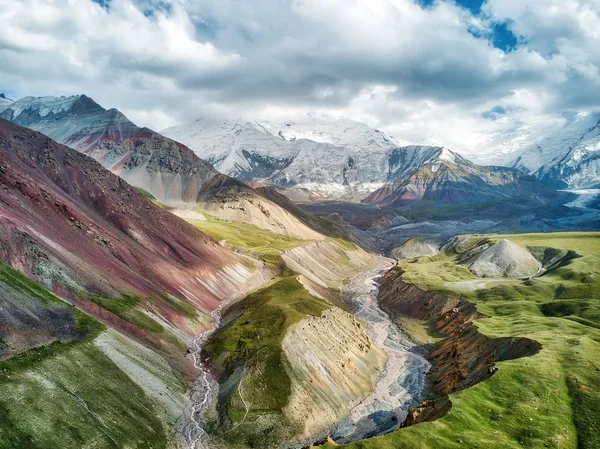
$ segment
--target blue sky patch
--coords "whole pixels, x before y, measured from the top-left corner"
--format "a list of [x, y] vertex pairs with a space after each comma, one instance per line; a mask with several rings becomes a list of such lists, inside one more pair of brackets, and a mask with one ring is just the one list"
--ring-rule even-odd
[[[495, 47], [507, 52], [514, 50], [518, 44], [518, 39], [509, 28], [510, 22], [504, 22], [502, 23], [496, 23], [492, 24], [492, 32], [491, 36], [481, 34], [474, 31], [470, 31], [475, 37], [488, 39]], [[470, 11], [473, 15], [477, 16], [481, 14], [481, 9], [486, 0], [456, 0], [456, 4]], [[425, 8], [433, 7], [438, 1], [452, 1], [450, 0], [417, 0], [418, 4]]]
[[501, 116], [505, 115], [506, 113], [506, 109], [502, 106], [497, 106], [488, 111], [483, 112], [481, 115], [482, 118], [490, 120], [496, 120]]
[[91, 1], [97, 3], [101, 6], [107, 10], [110, 10], [110, 6], [111, 0], [93, 0]]
[[512, 32], [509, 28], [509, 22], [505, 22], [503, 23], [495, 23], [493, 26], [493, 30], [492, 41], [495, 47], [500, 49], [506, 52], [508, 52], [516, 48], [518, 41], [516, 36]]

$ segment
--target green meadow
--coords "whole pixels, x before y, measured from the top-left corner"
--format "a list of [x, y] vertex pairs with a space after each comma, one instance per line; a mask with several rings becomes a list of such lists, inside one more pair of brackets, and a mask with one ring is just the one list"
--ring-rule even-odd
[[[169, 439], [165, 425], [159, 417], [161, 413], [155, 403], [106, 355], [93, 342], [104, 329], [102, 324], [72, 307], [72, 313], [76, 320], [78, 329], [86, 332], [83, 338], [68, 344], [57, 342], [31, 349], [24, 353], [0, 362], [0, 449], [69, 449], [86, 447], [120, 449], [125, 447], [152, 448], [166, 448]], [[40, 307], [56, 305], [64, 306], [63, 302], [47, 290], [19, 273], [4, 263], [0, 263], [0, 282], [6, 289], [18, 292], [39, 303]]]

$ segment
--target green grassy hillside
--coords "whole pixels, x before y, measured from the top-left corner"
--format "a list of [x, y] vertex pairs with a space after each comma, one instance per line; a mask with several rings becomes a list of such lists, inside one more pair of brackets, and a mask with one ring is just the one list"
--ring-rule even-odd
[[522, 336], [541, 342], [544, 348], [535, 356], [498, 363], [499, 371], [489, 379], [471, 388], [451, 395], [452, 409], [448, 415], [434, 422], [418, 424], [384, 436], [355, 443], [346, 447], [359, 449], [440, 448], [563, 448], [598, 449], [600, 444], [600, 233], [559, 233], [497, 236], [486, 237], [494, 241], [505, 238], [524, 246], [572, 250], [582, 256], [559, 268], [531, 281], [493, 282], [478, 290], [455, 289], [454, 282], [477, 280], [465, 267], [457, 265], [453, 256], [443, 255], [421, 259], [414, 263], [403, 261], [399, 264], [405, 272], [404, 280], [427, 290], [440, 292], [475, 303], [479, 311], [490, 317], [475, 321], [482, 333], [491, 336]]
[[229, 309], [225, 317], [225, 325], [215, 333], [206, 347], [206, 351], [212, 355], [214, 365], [221, 373], [221, 389], [218, 402], [221, 424], [213, 423], [212, 433], [234, 447], [264, 447], [266, 441], [273, 442], [285, 439], [286, 434], [293, 435], [294, 429], [290, 429], [282, 410], [286, 405], [291, 392], [290, 381], [285, 369], [285, 358], [281, 345], [286, 332], [289, 327], [309, 315], [318, 316], [332, 305], [310, 295], [296, 279], [297, 274], [287, 270], [266, 286], [250, 295]]
[[[9, 301], [12, 296], [19, 298], [20, 303], [12, 303], [9, 311], [14, 319], [24, 313], [35, 313], [42, 327], [46, 315], [60, 310], [64, 320], [74, 319], [79, 333], [64, 342], [57, 340], [33, 347], [0, 362], [0, 449], [28, 448], [51, 449], [90, 447], [118, 449], [123, 448], [167, 448], [172, 423], [160, 418], [165, 415], [161, 408], [96, 345], [96, 339], [103, 334], [104, 325], [66, 304], [45, 289], [4, 264], [0, 262], [0, 288], [2, 292], [1, 302]], [[9, 325], [0, 329], [6, 347], [28, 339], [27, 329]], [[182, 384], [167, 371], [168, 381], [181, 388]], [[51, 324], [56, 321], [56, 315], [51, 315]], [[141, 366], [136, 371], [148, 369]]]

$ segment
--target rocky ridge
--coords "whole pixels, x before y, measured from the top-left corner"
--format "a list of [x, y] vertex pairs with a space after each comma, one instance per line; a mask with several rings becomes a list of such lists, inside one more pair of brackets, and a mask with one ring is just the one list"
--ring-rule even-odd
[[416, 407], [410, 410], [404, 426], [414, 425], [420, 422], [432, 421], [445, 415], [452, 408], [448, 394], [468, 388], [490, 377], [497, 371], [496, 362], [534, 355], [542, 349], [538, 342], [525, 338], [504, 337], [500, 338], [490, 338], [480, 333], [473, 324], [473, 320], [485, 318], [472, 303], [462, 301], [439, 294], [424, 291], [402, 280], [403, 271], [399, 268], [395, 268], [382, 278], [379, 299], [382, 308], [393, 317], [403, 316], [430, 321], [433, 329], [445, 339], [431, 351], [428, 357], [432, 367], [428, 375], [432, 389], [432, 395]]

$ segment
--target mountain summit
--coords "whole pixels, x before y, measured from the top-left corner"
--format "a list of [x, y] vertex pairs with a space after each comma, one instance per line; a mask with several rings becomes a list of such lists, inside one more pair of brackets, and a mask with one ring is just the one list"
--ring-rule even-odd
[[557, 188], [567, 188], [576, 189], [600, 187], [600, 112], [586, 115], [577, 115], [563, 127], [555, 131], [528, 148], [512, 161], [512, 166], [532, 174], [548, 184]]
[[349, 120], [323, 120], [312, 118], [303, 122], [273, 122], [253, 120], [247, 121], [242, 120], [218, 122], [202, 120], [164, 130], [164, 134], [189, 146], [197, 155], [210, 162], [223, 173], [246, 180], [273, 185], [285, 189], [288, 195], [296, 199], [341, 199], [360, 200], [389, 181], [402, 176], [422, 165], [440, 151], [439, 147], [408, 145], [362, 123]]
[[194, 201], [202, 185], [218, 173], [212, 166], [194, 155], [190, 149], [147, 128], [139, 128], [117, 109], [105, 109], [85, 95], [63, 97], [26, 97], [6, 105], [0, 112], [0, 117], [43, 133], [60, 143], [66, 145], [92, 157], [100, 162], [103, 166], [132, 184], [151, 192], [157, 199], [170, 204], [182, 204]]

